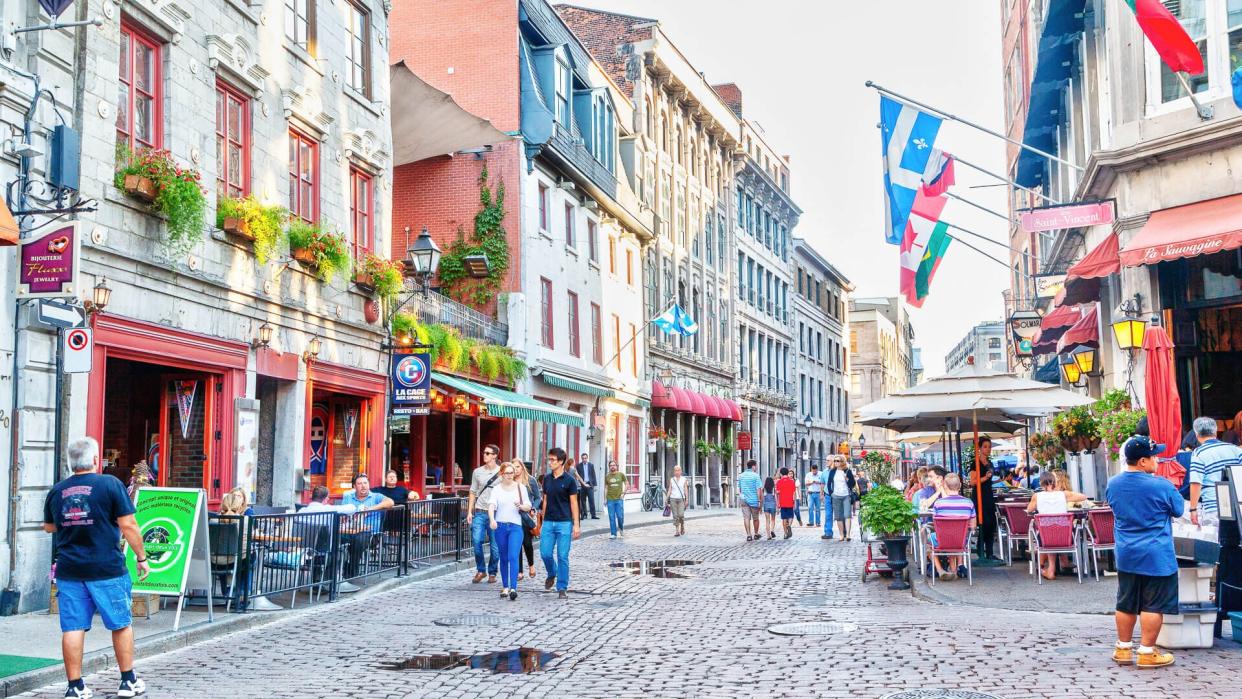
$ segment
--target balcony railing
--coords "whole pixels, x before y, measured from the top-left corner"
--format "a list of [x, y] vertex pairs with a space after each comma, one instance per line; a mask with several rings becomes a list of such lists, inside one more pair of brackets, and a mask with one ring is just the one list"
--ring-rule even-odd
[[550, 143], [554, 149], [581, 171], [596, 185], [602, 189], [611, 197], [616, 197], [617, 182], [615, 176], [602, 164], [595, 157], [587, 148], [582, 138], [574, 134], [572, 130], [556, 121]]
[[503, 346], [507, 344], [508, 332], [507, 325], [468, 306], [452, 299], [436, 291], [432, 291], [416, 299], [416, 314], [420, 323], [441, 323], [458, 329], [464, 337]]

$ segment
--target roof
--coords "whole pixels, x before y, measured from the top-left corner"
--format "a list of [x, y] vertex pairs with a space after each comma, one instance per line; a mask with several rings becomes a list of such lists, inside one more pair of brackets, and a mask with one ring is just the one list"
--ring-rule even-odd
[[840, 286], [852, 292], [854, 288], [851, 281], [833, 265], [829, 262], [804, 238], [794, 236], [793, 241], [795, 253], [801, 250], [803, 255], [810, 261], [817, 265], [825, 273], [835, 277]]
[[715, 85], [711, 85], [712, 88], [727, 106], [740, 118], [742, 118], [743, 112], [743, 102], [742, 91], [736, 83], [730, 82]]
[[639, 77], [630, 68], [630, 60], [634, 55], [634, 51], [624, 49], [631, 44], [651, 39], [651, 27], [657, 24], [659, 20], [566, 4], [553, 6], [564, 22], [574, 33], [612, 80], [627, 94], [633, 94], [633, 79]]

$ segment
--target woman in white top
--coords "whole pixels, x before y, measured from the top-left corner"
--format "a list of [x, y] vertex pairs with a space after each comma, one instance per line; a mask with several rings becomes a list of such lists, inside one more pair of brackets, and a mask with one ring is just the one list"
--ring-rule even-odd
[[517, 599], [516, 589], [524, 534], [521, 513], [531, 511], [531, 504], [524, 488], [517, 483], [515, 467], [510, 463], [502, 463], [499, 470], [500, 482], [495, 488], [488, 508], [489, 526], [494, 531], [499, 551], [502, 586], [501, 597], [507, 597], [512, 601]]
[[674, 467], [674, 471], [669, 483], [669, 503], [675, 530], [675, 536], [685, 535], [685, 511], [688, 498], [688, 479], [683, 476], [682, 468], [678, 465]]
[[[1075, 503], [1087, 500], [1085, 495], [1070, 491], [1059, 490], [1054, 474], [1048, 470], [1041, 474], [1040, 479], [1041, 490], [1036, 493], [1026, 508], [1028, 513], [1047, 514], [1067, 514], [1069, 503]], [[1041, 574], [1048, 580], [1055, 580], [1057, 556], [1053, 554], [1040, 554], [1040, 564]]]

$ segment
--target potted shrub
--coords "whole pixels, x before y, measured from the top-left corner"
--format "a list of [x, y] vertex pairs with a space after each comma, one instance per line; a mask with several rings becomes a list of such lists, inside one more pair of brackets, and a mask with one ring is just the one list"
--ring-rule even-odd
[[277, 250], [288, 214], [284, 208], [276, 205], [265, 205], [251, 195], [241, 199], [220, 196], [217, 203], [217, 227], [229, 234], [235, 235], [252, 241], [256, 259], [261, 265], [265, 264]]
[[118, 152], [118, 165], [114, 180], [115, 186], [130, 196], [149, 205], [166, 219], [169, 243], [179, 247], [190, 247], [202, 237], [206, 207], [206, 197], [201, 185], [198, 171], [177, 165], [168, 151], [145, 149], [133, 152], [123, 149]]
[[886, 484], [877, 484], [862, 498], [859, 513], [860, 527], [883, 538], [887, 552], [889, 566], [893, 571], [893, 580], [888, 589], [897, 590], [909, 589], [909, 584], [903, 579], [904, 571], [908, 564], [906, 549], [916, 518], [913, 505], [906, 500], [900, 491]]
[[403, 288], [404, 284], [404, 267], [401, 263], [367, 252], [355, 266], [354, 284], [367, 293], [372, 293], [381, 299], [390, 300], [396, 298]]
[[348, 269], [351, 260], [343, 236], [322, 230], [318, 225], [295, 219], [288, 227], [287, 235], [292, 257], [300, 263], [315, 269], [317, 278], [326, 283], [331, 281], [336, 272]]

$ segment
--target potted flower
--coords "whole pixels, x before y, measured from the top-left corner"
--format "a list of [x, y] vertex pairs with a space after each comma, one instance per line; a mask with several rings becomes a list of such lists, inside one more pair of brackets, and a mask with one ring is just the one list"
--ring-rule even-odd
[[336, 272], [347, 269], [350, 264], [350, 256], [343, 236], [322, 230], [319, 226], [300, 219], [294, 219], [288, 227], [287, 236], [292, 257], [300, 263], [316, 270], [316, 276], [323, 282], [330, 282]]
[[367, 293], [372, 293], [382, 299], [393, 299], [400, 293], [404, 284], [403, 266], [400, 262], [396, 262], [372, 253], [366, 253], [360, 261], [355, 265], [354, 284]]
[[265, 205], [251, 195], [241, 199], [226, 197], [220, 197], [217, 202], [217, 227], [229, 234], [244, 238], [252, 241], [256, 258], [261, 265], [265, 264], [276, 251], [280, 242], [283, 226], [288, 217], [288, 210], [276, 205]]
[[1077, 452], [1092, 449], [1099, 444], [1099, 432], [1097, 420], [1088, 406], [1077, 406], [1055, 416], [1052, 423], [1054, 433], [1066, 451]]
[[705, 459], [716, 453], [715, 445], [705, 440], [700, 439], [695, 441], [695, 448], [696, 452], [700, 457]]
[[891, 486], [882, 483], [876, 485], [862, 498], [859, 513], [860, 527], [883, 538], [888, 556], [888, 565], [893, 571], [893, 580], [888, 589], [897, 590], [909, 589], [909, 584], [903, 578], [904, 571], [908, 564], [906, 550], [916, 518], [913, 505], [906, 500], [901, 492]]
[[190, 247], [202, 237], [206, 207], [206, 196], [200, 185], [200, 175], [195, 169], [179, 167], [166, 150], [143, 149], [131, 152], [127, 148], [118, 151], [118, 164], [113, 184], [129, 196], [150, 205], [152, 209], [166, 218], [169, 244]]
[[680, 442], [679, 437], [673, 431], [668, 431], [664, 439], [666, 447], [673, 450], [678, 449]]
[[1048, 467], [1058, 465], [1063, 458], [1064, 450], [1061, 442], [1054, 434], [1046, 432], [1031, 434], [1028, 443], [1032, 459], [1038, 465]]

